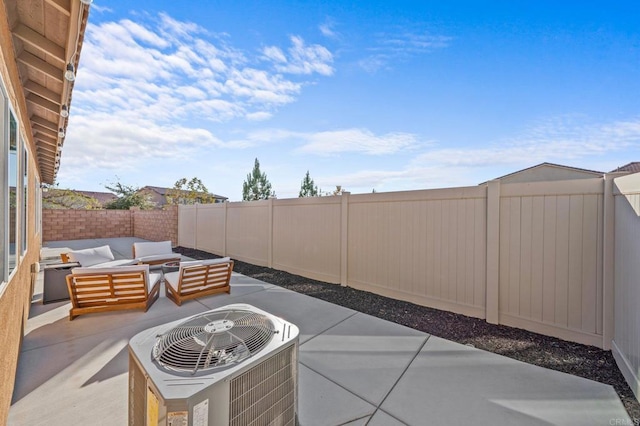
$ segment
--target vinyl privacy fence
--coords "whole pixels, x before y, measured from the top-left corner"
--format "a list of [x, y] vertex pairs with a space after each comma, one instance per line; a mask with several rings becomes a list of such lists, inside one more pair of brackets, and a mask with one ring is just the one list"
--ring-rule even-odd
[[508, 325], [608, 349], [613, 336], [613, 244], [608, 241], [614, 232], [613, 173], [603, 178], [548, 182], [505, 184], [495, 181], [480, 186], [403, 192], [364, 194], [188, 206], [179, 206], [178, 244], [328, 282], [340, 284], [423, 305], [485, 319], [490, 322]]
[[640, 173], [615, 179], [614, 195], [615, 199], [615, 323], [614, 339], [612, 345], [612, 353], [619, 367], [637, 398], [640, 398], [640, 260]]

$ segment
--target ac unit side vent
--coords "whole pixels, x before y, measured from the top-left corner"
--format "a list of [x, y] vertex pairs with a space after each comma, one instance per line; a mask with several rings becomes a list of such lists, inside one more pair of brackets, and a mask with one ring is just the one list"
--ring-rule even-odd
[[129, 421], [130, 426], [143, 425], [145, 424], [146, 403], [146, 377], [144, 372], [140, 367], [131, 354], [129, 354]]
[[230, 426], [256, 426], [295, 425], [296, 388], [297, 372], [297, 352], [295, 346], [289, 346], [276, 354], [235, 378], [230, 383]]

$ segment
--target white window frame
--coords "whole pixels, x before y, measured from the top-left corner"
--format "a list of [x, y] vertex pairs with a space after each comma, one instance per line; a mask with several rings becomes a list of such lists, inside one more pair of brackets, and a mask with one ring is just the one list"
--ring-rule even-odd
[[28, 191], [29, 193], [28, 182], [29, 178], [28, 173], [29, 168], [28, 165], [29, 158], [27, 145], [23, 137], [20, 138], [21, 149], [19, 173], [20, 191], [20, 195], [21, 201], [19, 205], [19, 214], [20, 222], [19, 226], [20, 232], [20, 247], [21, 259], [24, 258], [28, 249], [28, 221]]
[[2, 79], [0, 77], [0, 189], [0, 272], [0, 295], [3, 293], [8, 281], [8, 249], [9, 245], [8, 226], [9, 209], [8, 204], [8, 194], [6, 190], [8, 186], [8, 135], [9, 131], [8, 120], [8, 100]]

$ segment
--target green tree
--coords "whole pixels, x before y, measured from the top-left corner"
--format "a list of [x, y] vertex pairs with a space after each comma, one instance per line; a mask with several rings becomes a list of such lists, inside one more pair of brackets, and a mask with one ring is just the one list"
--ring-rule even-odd
[[139, 192], [139, 188], [122, 184], [121, 182], [117, 181], [109, 186], [105, 184], [105, 188], [116, 194], [118, 198], [104, 205], [104, 209], [117, 209], [126, 210], [132, 207], [138, 207], [141, 209], [151, 209], [153, 206], [147, 196]]
[[102, 207], [99, 201], [94, 198], [69, 189], [61, 189], [48, 186], [45, 193], [43, 190], [42, 199], [42, 207], [46, 209], [79, 209], [86, 210], [99, 209]]
[[307, 171], [305, 176], [301, 184], [301, 188], [299, 193], [299, 197], [315, 197], [320, 195], [319, 189], [315, 184], [313, 180], [310, 176], [309, 171]]
[[332, 195], [337, 195], [335, 196], [341, 195], [346, 191], [341, 185], [337, 185], [335, 190], [333, 191]]
[[320, 195], [327, 196], [339, 196], [343, 194], [344, 192], [348, 192], [340, 185], [336, 185], [336, 189], [332, 191], [328, 191], [324, 193], [323, 193]]
[[215, 197], [208, 190], [199, 178], [195, 177], [190, 180], [183, 178], [176, 181], [174, 187], [167, 192], [167, 202], [170, 204], [206, 204], [215, 203]]
[[271, 183], [267, 179], [266, 173], [260, 171], [260, 165], [257, 157], [255, 160], [254, 167], [251, 173], [247, 175], [247, 179], [243, 184], [243, 201], [250, 201], [266, 199], [275, 197], [275, 193], [272, 189]]

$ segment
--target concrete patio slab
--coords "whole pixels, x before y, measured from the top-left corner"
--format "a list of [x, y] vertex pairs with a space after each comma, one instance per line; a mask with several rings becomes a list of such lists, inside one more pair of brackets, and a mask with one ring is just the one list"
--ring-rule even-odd
[[164, 323], [169, 321], [168, 317], [183, 318], [207, 310], [207, 307], [199, 303], [185, 304], [177, 311], [175, 303], [164, 297], [159, 297], [146, 313], [140, 310], [114, 311], [81, 316], [72, 321], [73, 325], [69, 324], [68, 313], [71, 306], [70, 302], [60, 302], [44, 305], [37, 303], [32, 304], [32, 308], [26, 328], [29, 338], [23, 341], [23, 351], [46, 347], [66, 340], [70, 341], [91, 335], [97, 335], [108, 334], [130, 324], [148, 324], [145, 328]]
[[472, 417], [475, 424], [496, 424], [495, 419], [501, 419], [500, 424], [529, 425], [608, 425], [627, 417], [621, 402], [611, 386], [559, 372], [535, 366], [432, 336], [389, 396], [380, 407], [384, 410], [407, 424], [422, 424], [427, 419], [449, 424], [465, 424]]
[[[299, 339], [301, 344], [313, 337], [336, 325], [341, 321], [356, 314], [356, 311], [339, 306], [276, 286], [272, 286], [259, 293], [255, 292], [242, 297], [241, 303], [248, 303], [293, 323], [300, 329]], [[206, 298], [199, 301], [212, 309], [223, 306], [220, 299]], [[235, 294], [235, 286], [233, 286], [231, 294]], [[234, 297], [234, 301], [228, 303], [238, 303]]]
[[380, 404], [411, 363], [429, 336], [424, 333], [360, 313], [357, 313], [300, 346], [300, 362], [376, 406]]
[[[80, 316], [73, 321], [68, 320], [69, 301], [42, 305], [40, 298], [43, 282], [40, 272], [21, 350], [12, 404], [9, 414], [9, 425], [118, 425], [127, 423], [128, 393], [128, 341], [139, 331], [232, 303], [248, 303], [296, 324], [301, 330], [299, 377], [299, 419], [301, 425], [376, 425], [380, 426], [437, 424], [610, 425], [633, 424], [613, 389], [606, 385], [526, 364], [504, 357], [447, 341], [414, 330], [237, 274], [231, 277], [231, 294], [223, 294], [190, 301], [179, 307], [164, 297], [164, 291], [148, 312], [122, 311]], [[59, 242], [62, 247], [87, 248], [105, 243], [118, 248], [118, 256], [127, 256], [132, 243], [130, 239], [105, 241]]]
[[367, 416], [367, 417], [361, 419], [355, 420], [351, 422], [340, 425], [341, 426], [365, 426], [369, 424], [371, 417]]
[[[392, 417], [388, 414], [381, 410], [378, 410], [372, 417], [366, 426], [406, 426], [406, 424]], [[421, 424], [425, 425], [432, 424], [446, 424], [446, 422], [431, 422], [427, 419], [423, 419], [423, 421]], [[472, 421], [468, 421], [465, 423], [475, 423]]]
[[301, 389], [308, 389], [313, 391], [299, 394], [300, 424], [308, 426], [337, 425], [366, 425], [366, 420], [375, 412], [376, 407], [306, 367], [301, 365], [299, 371], [299, 385]]

